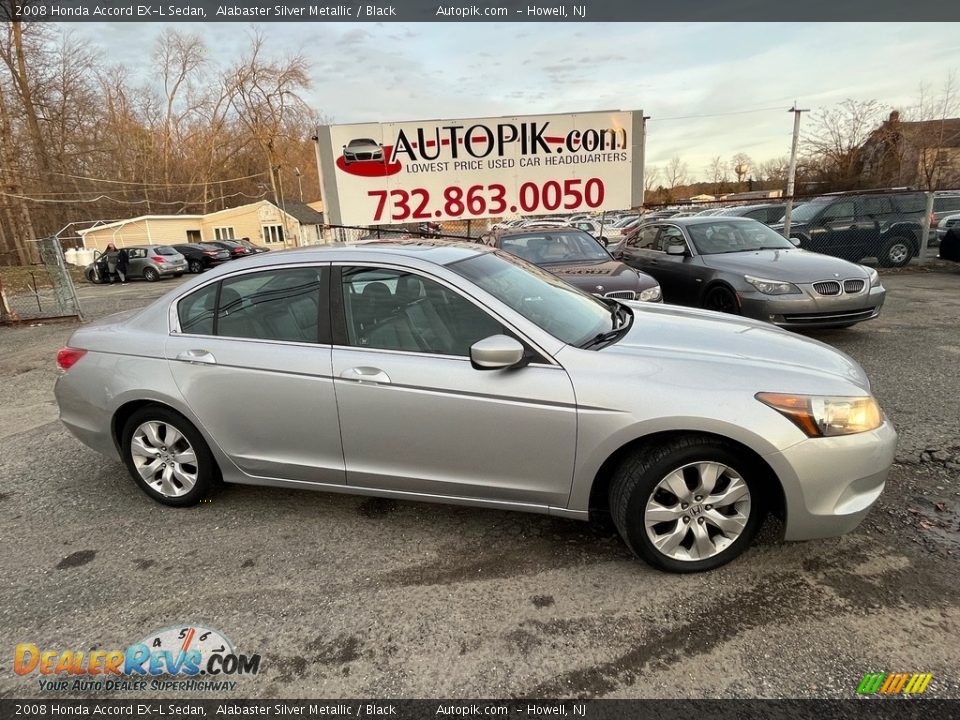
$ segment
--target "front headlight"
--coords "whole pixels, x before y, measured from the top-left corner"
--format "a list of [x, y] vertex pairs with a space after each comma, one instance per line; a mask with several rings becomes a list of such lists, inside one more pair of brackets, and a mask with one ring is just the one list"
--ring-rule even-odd
[[832, 397], [797, 395], [773, 393], [759, 393], [754, 397], [785, 416], [801, 429], [809, 437], [828, 437], [866, 432], [880, 427], [883, 421], [882, 413], [877, 402], [872, 396], [852, 397]]
[[873, 288], [880, 286], [880, 277], [878, 272], [876, 269], [867, 267], [864, 268], [868, 271], [870, 287]]
[[762, 293], [772, 295], [798, 294], [801, 292], [797, 286], [788, 282], [757, 278], [753, 276], [744, 275], [744, 279]]
[[660, 300], [662, 295], [661, 288], [658, 284], [655, 286], [647, 289], [640, 292], [638, 299], [644, 302], [655, 302]]

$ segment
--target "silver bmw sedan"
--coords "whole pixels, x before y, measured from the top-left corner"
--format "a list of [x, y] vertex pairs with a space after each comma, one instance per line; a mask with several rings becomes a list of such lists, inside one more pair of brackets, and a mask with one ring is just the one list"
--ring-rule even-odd
[[833, 536], [855, 529], [882, 491], [894, 455], [896, 433], [879, 408], [863, 370], [850, 358], [828, 346], [760, 322], [708, 311], [593, 297], [523, 260], [482, 245], [415, 240], [273, 252], [230, 263], [185, 283], [144, 309], [110, 317], [79, 329], [57, 356], [62, 373], [55, 388], [61, 419], [81, 443], [124, 462], [133, 479], [148, 496], [171, 507], [196, 504], [222, 482], [290, 487], [527, 511], [583, 520], [607, 512], [634, 553], [661, 569], [685, 573], [718, 567], [746, 550], [768, 512], [782, 517], [787, 540]]

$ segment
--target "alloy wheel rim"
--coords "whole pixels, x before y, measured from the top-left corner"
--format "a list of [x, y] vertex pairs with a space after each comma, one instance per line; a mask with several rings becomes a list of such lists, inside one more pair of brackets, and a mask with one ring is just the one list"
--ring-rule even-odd
[[195, 451], [185, 435], [170, 423], [159, 421], [148, 421], [137, 427], [130, 441], [130, 450], [133, 463], [140, 476], [149, 487], [166, 497], [180, 497], [191, 491], [196, 482], [199, 468]]
[[894, 263], [902, 263], [907, 256], [908, 252], [906, 245], [899, 243], [890, 247], [889, 256]]
[[718, 462], [706, 461], [687, 464], [672, 471], [659, 482], [647, 501], [643, 519], [647, 537], [657, 551], [672, 559], [682, 561], [696, 561], [708, 559], [724, 551], [742, 535], [751, 515], [751, 497], [749, 489], [741, 475], [728, 466]]

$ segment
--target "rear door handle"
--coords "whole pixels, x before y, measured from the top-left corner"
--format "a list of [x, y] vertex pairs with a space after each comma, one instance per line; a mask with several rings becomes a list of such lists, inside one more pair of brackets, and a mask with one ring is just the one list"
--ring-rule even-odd
[[340, 375], [340, 378], [364, 383], [389, 384], [391, 381], [388, 375], [383, 371], [378, 368], [372, 367], [360, 366], [344, 370]]
[[212, 353], [206, 350], [200, 349], [194, 349], [181, 352], [175, 357], [179, 361], [187, 362], [195, 364], [216, 364], [216, 360]]

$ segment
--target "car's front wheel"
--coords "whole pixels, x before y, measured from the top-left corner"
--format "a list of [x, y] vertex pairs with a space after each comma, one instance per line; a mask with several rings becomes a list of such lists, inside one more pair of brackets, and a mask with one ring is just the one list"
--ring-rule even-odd
[[654, 567], [673, 572], [695, 572], [713, 569], [733, 560], [747, 549], [761, 526], [765, 511], [759, 469], [736, 448], [723, 440], [699, 435], [677, 437], [661, 445], [642, 448], [627, 458], [616, 471], [610, 486], [609, 504], [614, 523], [631, 550]]
[[703, 305], [704, 309], [731, 314], [739, 314], [739, 309], [736, 297], [732, 291], [725, 287], [721, 286], [717, 286], [708, 291], [704, 298]]
[[160, 503], [181, 507], [195, 505], [209, 495], [219, 477], [217, 466], [207, 444], [193, 425], [182, 416], [163, 406], [152, 405], [136, 410], [124, 424], [121, 441], [124, 461], [131, 475], [145, 493]]

